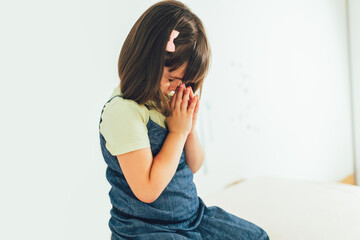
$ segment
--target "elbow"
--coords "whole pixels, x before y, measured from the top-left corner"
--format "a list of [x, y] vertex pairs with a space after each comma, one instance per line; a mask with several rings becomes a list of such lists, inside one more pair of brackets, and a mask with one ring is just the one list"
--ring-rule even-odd
[[148, 204], [152, 203], [157, 199], [138, 199], [142, 202]]
[[196, 172], [201, 168], [203, 164], [205, 159], [205, 155], [204, 151], [202, 151], [202, 155], [200, 163], [196, 171], [194, 172]]
[[196, 172], [201, 168], [203, 164], [205, 159], [205, 155], [204, 150], [202, 156], [198, 169], [194, 172]]
[[141, 194], [134, 194], [138, 200], [144, 203], [149, 204], [154, 202], [158, 199], [161, 194], [157, 193], [149, 188], [147, 191], [142, 191]]
[[142, 198], [142, 200], [139, 200], [145, 203], [150, 204], [154, 202], [158, 199], [160, 195], [154, 195], [146, 198]]
[[197, 165], [198, 166], [191, 166], [190, 168], [193, 173], [194, 174], [199, 171], [203, 164], [204, 160], [204, 154], [203, 154], [200, 160]]
[[194, 175], [197, 171], [198, 173], [198, 171], [200, 168], [196, 170], [192, 170], [192, 171]]
[[148, 204], [155, 202], [158, 197], [150, 196], [143, 196], [139, 197], [141, 196], [136, 196], [137, 199], [142, 202]]

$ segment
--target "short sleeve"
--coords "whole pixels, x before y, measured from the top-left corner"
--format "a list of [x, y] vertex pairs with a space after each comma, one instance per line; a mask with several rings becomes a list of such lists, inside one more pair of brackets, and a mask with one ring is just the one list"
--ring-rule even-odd
[[146, 125], [148, 120], [148, 112], [146, 108], [139, 105], [135, 102], [131, 100], [124, 99], [120, 97], [116, 97], [105, 105], [100, 126], [100, 131], [106, 142], [106, 147], [113, 156], [122, 154], [144, 148], [150, 147], [148, 132]]

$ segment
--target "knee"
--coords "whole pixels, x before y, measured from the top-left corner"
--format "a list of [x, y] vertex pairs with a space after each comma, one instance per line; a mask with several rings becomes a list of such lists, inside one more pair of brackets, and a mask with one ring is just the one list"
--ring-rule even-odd
[[259, 228], [259, 233], [256, 239], [257, 240], [269, 240], [269, 237], [267, 233], [261, 228]]

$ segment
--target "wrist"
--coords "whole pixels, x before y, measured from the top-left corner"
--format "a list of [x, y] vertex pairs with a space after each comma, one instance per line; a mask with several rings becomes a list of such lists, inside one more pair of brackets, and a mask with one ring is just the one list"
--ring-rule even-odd
[[197, 130], [193, 129], [189, 132], [188, 137], [191, 136], [196, 135], [196, 131]]
[[188, 134], [187, 133], [173, 132], [169, 132], [169, 136], [170, 135], [176, 136], [176, 138], [183, 139], [185, 139], [186, 140], [188, 136]]

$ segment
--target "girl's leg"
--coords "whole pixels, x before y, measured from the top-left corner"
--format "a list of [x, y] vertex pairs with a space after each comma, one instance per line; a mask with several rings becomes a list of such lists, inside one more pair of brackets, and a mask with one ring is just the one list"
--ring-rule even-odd
[[112, 233], [111, 240], [201, 240], [203, 239], [200, 233], [196, 230], [177, 230], [169, 229], [165, 226], [161, 226], [144, 222], [136, 219], [134, 219], [130, 222], [126, 222], [126, 220], [118, 220], [116, 223], [112, 217], [110, 221], [114, 221], [111, 225]]
[[117, 237], [113, 234], [111, 240], [130, 240], [128, 239], [137, 240], [201, 240], [203, 239], [198, 231], [189, 231], [187, 232], [172, 233], [166, 232], [150, 233], [140, 234], [135, 237], [127, 238], [129, 237]]
[[215, 206], [206, 207], [202, 221], [196, 230], [200, 232], [203, 239], [205, 240], [209, 239], [236, 240], [269, 240], [267, 233], [261, 228], [254, 224], [238, 217], [225, 211], [219, 207]]

